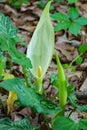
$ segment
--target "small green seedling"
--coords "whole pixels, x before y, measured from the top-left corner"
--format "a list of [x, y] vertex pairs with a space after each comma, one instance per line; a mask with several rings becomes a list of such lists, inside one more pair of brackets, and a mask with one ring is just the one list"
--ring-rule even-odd
[[87, 18], [83, 17], [82, 15], [82, 18], [79, 14], [78, 9], [74, 8], [76, 7], [71, 7], [69, 10], [67, 15], [62, 13], [56, 13], [51, 15], [51, 17], [57, 21], [58, 21], [58, 22], [54, 29], [56, 31], [64, 30], [68, 29], [70, 33], [76, 35], [77, 37], [77, 35], [80, 31], [82, 27], [82, 26], [87, 25]]
[[7, 0], [7, 2], [18, 9], [20, 9], [23, 3], [26, 4], [28, 4], [29, 0]]
[[79, 0], [67, 0], [69, 4], [74, 3], [75, 3]]
[[72, 72], [74, 70], [75, 71], [74, 67], [75, 68], [73, 65], [73, 64], [75, 61], [77, 65], [80, 65], [83, 61], [83, 56], [82, 58], [83, 54], [87, 51], [87, 44], [81, 44], [78, 49], [79, 55], [74, 59], [72, 61], [69, 66], [67, 63], [67, 69], [71, 68]]

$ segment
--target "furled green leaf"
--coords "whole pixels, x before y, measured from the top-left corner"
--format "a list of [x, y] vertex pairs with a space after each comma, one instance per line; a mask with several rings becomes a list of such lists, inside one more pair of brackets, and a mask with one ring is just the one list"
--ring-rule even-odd
[[73, 7], [72, 6], [69, 10], [69, 14], [71, 19], [73, 20], [77, 18], [78, 18], [79, 14], [79, 13], [77, 9]]
[[4, 119], [0, 119], [0, 130], [35, 130], [35, 128], [33, 128], [33, 127], [30, 123], [28, 118], [24, 118], [23, 120], [13, 122], [8, 118], [2, 118]]
[[75, 3], [79, 0], [68, 0], [68, 3]]
[[76, 22], [80, 24], [81, 25], [87, 25], [87, 18], [83, 17], [81, 17], [77, 19]]
[[80, 32], [81, 26], [81, 25], [77, 23], [71, 23], [69, 27], [69, 29], [70, 33], [75, 35], [78, 36], [76, 35]]
[[51, 15], [52, 18], [58, 21], [64, 21], [69, 22], [69, 20], [68, 16], [62, 13], [55, 13]]
[[29, 106], [31, 107], [39, 113], [49, 113], [47, 114], [51, 113], [49, 114], [54, 113], [60, 111], [60, 109], [57, 105], [50, 101], [45, 100], [43, 96], [39, 95], [36, 93], [35, 93], [34, 89], [30, 88], [27, 88], [24, 84], [23, 80], [22, 80], [18, 78], [16, 78], [12, 79], [6, 80], [0, 83], [0, 87], [1, 87], [7, 90], [8, 91], [15, 91], [17, 93], [18, 97], [18, 99], [23, 106], [29, 107]]
[[63, 23], [59, 23], [55, 26], [54, 30], [57, 31], [63, 30], [68, 28], [70, 24], [71, 23], [65, 22], [61, 22]]
[[31, 70], [32, 73], [36, 78], [37, 76], [38, 67], [41, 66], [42, 71], [42, 75], [41, 75], [43, 78], [49, 66], [53, 55], [54, 47], [54, 30], [50, 19], [49, 10], [51, 2], [52, 1], [49, 1], [44, 10], [42, 14], [39, 22], [33, 35], [28, 47], [27, 52], [27, 57], [29, 57], [32, 63], [32, 67], [33, 66]]
[[57, 53], [55, 50], [55, 55], [57, 63], [58, 75], [58, 82], [59, 96], [59, 104], [62, 110], [62, 114], [64, 115], [64, 111], [67, 100], [67, 83], [66, 76], [65, 76], [63, 68]]
[[78, 51], [79, 49], [79, 53], [85, 53], [87, 50], [87, 44], [84, 44], [80, 45]]
[[82, 119], [78, 122], [74, 122], [74, 121], [67, 117], [61, 117], [63, 116], [55, 118], [53, 122], [53, 126], [54, 130], [59, 130], [57, 129], [62, 130], [87, 130], [87, 119]]

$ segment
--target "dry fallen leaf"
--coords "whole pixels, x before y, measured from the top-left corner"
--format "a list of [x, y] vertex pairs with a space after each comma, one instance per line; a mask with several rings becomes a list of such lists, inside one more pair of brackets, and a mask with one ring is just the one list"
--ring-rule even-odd
[[[78, 56], [78, 52], [76, 48], [67, 43], [64, 42], [59, 42], [59, 41], [56, 43], [55, 47], [58, 52], [58, 53], [61, 58], [60, 59], [61, 59], [61, 61], [63, 61], [63, 62], [69, 62], [72, 61], [75, 57]], [[63, 56], [61, 57], [61, 53], [62, 53]], [[65, 59], [64, 59], [65, 56]], [[62, 52], [60, 53], [60, 52]]]

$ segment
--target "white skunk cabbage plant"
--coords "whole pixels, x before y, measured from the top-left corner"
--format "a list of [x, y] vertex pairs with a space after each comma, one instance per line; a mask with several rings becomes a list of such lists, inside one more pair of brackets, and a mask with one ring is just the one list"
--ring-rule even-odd
[[54, 29], [52, 25], [52, 23], [50, 19], [50, 16], [49, 11], [50, 5], [52, 1], [49, 1], [45, 8], [46, 9], [44, 9], [38, 24], [35, 30], [31, 40], [28, 46], [27, 51], [27, 57], [30, 58], [32, 65], [32, 69], [30, 69], [32, 73], [36, 78], [39, 86], [39, 93], [42, 93], [42, 85], [41, 85], [45, 74], [49, 66], [52, 59], [53, 54], [54, 50]]

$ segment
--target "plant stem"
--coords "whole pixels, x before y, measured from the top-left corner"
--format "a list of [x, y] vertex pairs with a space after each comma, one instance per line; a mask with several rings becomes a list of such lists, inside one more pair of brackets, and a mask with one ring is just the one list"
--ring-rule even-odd
[[48, 120], [46, 115], [44, 113], [43, 116], [46, 124], [48, 128], [48, 130], [50, 130]]
[[71, 115], [73, 111], [75, 111], [76, 108], [75, 108], [73, 109], [72, 109], [67, 117], [71, 117], [69, 116]]
[[12, 73], [12, 58], [10, 56], [10, 61], [9, 59], [10, 65], [10, 73]]
[[71, 68], [72, 64], [81, 56], [84, 54], [82, 53], [80, 54], [75, 58], [74, 58], [68, 67], [69, 68]]
[[25, 80], [27, 87], [29, 87], [28, 81], [28, 77], [26, 69], [23, 65], [22, 67], [22, 70], [24, 74]]
[[0, 97], [0, 106], [1, 104], [4, 111], [5, 113], [6, 111], [6, 110]]
[[36, 85], [37, 83], [36, 90], [37, 92], [42, 95], [43, 93], [42, 80], [43, 82], [42, 78], [37, 78]]

